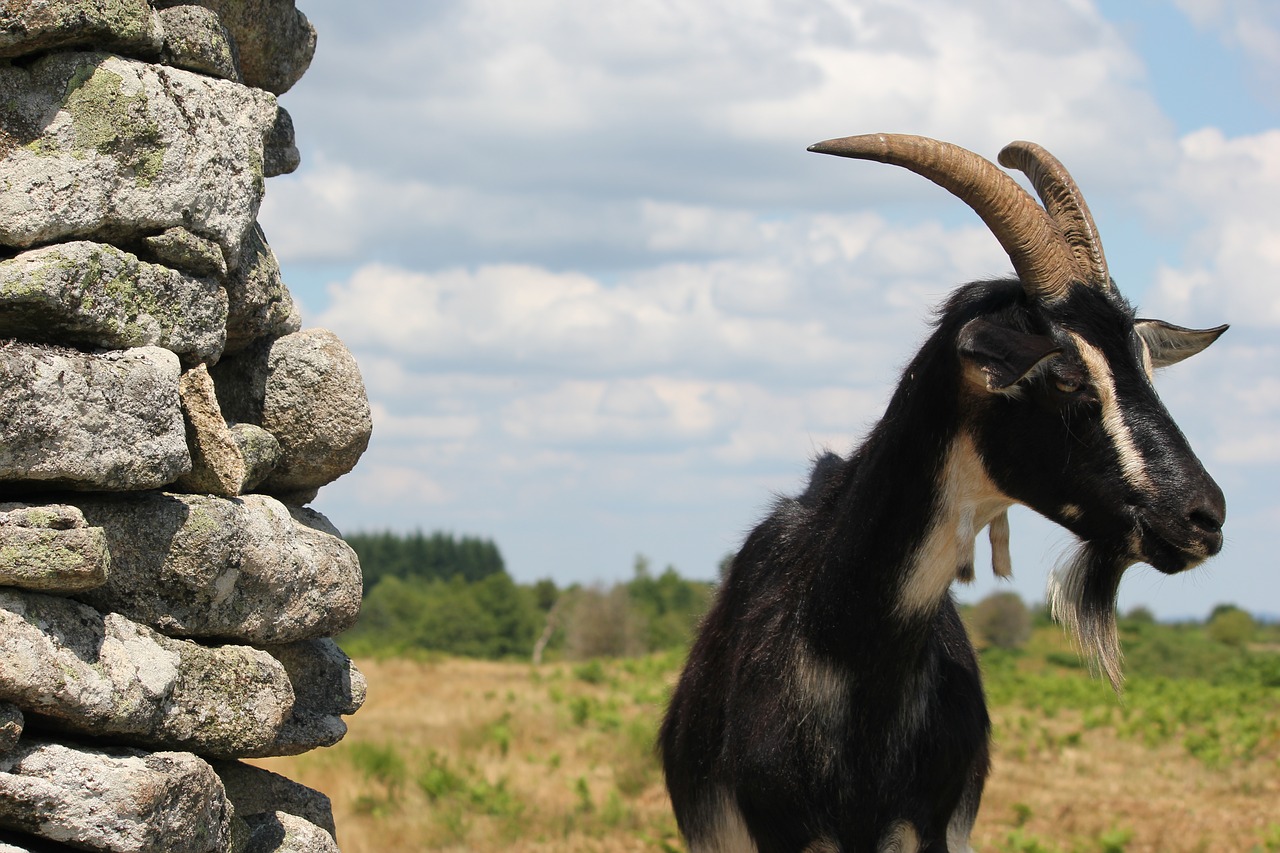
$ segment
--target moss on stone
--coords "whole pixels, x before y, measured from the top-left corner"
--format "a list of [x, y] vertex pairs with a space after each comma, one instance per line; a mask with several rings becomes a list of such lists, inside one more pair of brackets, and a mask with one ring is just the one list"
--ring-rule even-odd
[[32, 578], [62, 575], [75, 575], [83, 572], [85, 565], [84, 555], [76, 550], [66, 548], [56, 540], [57, 534], [49, 530], [49, 537], [41, 537], [42, 541], [0, 546], [0, 577], [16, 578]]
[[148, 116], [148, 100], [144, 92], [124, 93], [124, 79], [119, 75], [100, 64], [80, 66], [68, 79], [63, 107], [71, 116], [74, 138], [71, 151], [83, 154], [92, 151], [113, 156], [132, 167], [140, 185], [147, 186], [158, 176], [163, 166], [164, 150], [159, 125]]

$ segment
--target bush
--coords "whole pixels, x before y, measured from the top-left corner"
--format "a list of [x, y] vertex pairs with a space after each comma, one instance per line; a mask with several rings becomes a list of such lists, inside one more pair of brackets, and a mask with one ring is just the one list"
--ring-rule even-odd
[[1242, 647], [1252, 639], [1256, 631], [1256, 625], [1250, 614], [1236, 607], [1221, 607], [1216, 609], [1206, 628], [1208, 636], [1215, 641], [1233, 647]]
[[1031, 635], [1032, 622], [1031, 613], [1016, 593], [1010, 592], [993, 593], [975, 605], [969, 618], [982, 646], [1006, 649], [1016, 649], [1022, 647]]

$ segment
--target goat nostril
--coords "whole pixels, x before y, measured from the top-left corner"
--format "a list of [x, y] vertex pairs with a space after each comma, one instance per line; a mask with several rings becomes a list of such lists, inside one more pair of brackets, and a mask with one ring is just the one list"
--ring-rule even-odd
[[1206, 533], [1215, 534], [1221, 531], [1224, 519], [1221, 514], [1205, 509], [1195, 509], [1188, 514], [1188, 521], [1195, 527]]

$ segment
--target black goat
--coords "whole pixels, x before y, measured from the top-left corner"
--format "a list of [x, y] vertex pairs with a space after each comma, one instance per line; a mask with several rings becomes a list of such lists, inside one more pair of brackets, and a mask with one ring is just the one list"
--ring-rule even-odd
[[975, 535], [990, 524], [997, 573], [1007, 572], [1007, 508], [1022, 503], [1071, 530], [1082, 544], [1051, 592], [1056, 614], [1071, 627], [1094, 662], [1120, 684], [1113, 606], [1120, 576], [1135, 561], [1175, 574], [1218, 552], [1226, 502], [1154, 392], [1152, 372], [1206, 348], [1226, 327], [1197, 332], [1136, 317], [1110, 279], [1091, 215], [1066, 169], [1039, 146], [1017, 142], [1002, 151], [1001, 162], [1025, 171], [1045, 204], [1044, 209], [994, 164], [962, 148], [919, 137], [884, 135], [831, 140], [810, 150], [901, 165], [942, 185], [978, 211], [1012, 259], [1017, 278], [962, 286], [942, 308], [931, 336], [906, 369], [882, 419], [848, 460], [825, 454], [801, 498], [785, 500], [746, 538], [693, 647], [659, 734], [665, 772], [678, 823], [693, 852], [965, 851], [988, 769], [989, 723], [977, 662], [949, 591], [951, 580], [972, 578]]

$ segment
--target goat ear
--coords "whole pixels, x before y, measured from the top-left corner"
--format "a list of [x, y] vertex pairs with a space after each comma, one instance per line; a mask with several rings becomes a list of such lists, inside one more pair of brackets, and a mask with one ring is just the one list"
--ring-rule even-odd
[[1145, 343], [1150, 353], [1153, 367], [1160, 368], [1175, 364], [1205, 349], [1222, 335], [1230, 327], [1226, 325], [1204, 330], [1193, 330], [1156, 320], [1140, 319], [1135, 322], [1135, 330]]
[[957, 339], [959, 354], [968, 367], [977, 368], [983, 378], [987, 389], [994, 392], [1005, 391], [1019, 382], [1044, 361], [1060, 353], [1063, 349], [1050, 337], [1022, 332], [1002, 326], [982, 318], [971, 319], [961, 330]]

